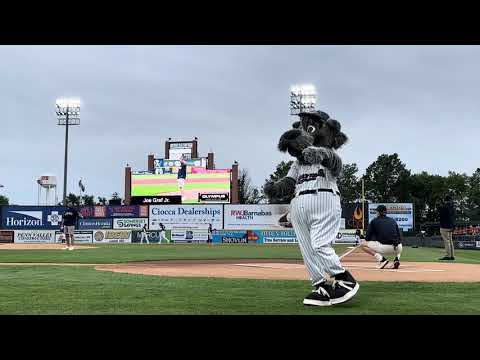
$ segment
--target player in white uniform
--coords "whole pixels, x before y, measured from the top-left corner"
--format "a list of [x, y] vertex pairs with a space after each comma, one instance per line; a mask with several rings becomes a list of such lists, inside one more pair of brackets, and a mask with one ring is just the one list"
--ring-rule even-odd
[[[332, 245], [340, 227], [341, 215], [340, 195], [336, 180], [342, 170], [342, 162], [334, 150], [346, 142], [347, 138], [340, 130], [340, 125], [336, 120], [330, 119], [326, 113], [301, 114], [301, 123], [294, 123], [294, 129], [283, 134], [279, 144], [279, 149], [288, 152], [297, 158], [286, 177], [275, 183], [267, 184], [264, 188], [265, 193], [270, 197], [283, 198], [293, 191], [294, 197], [291, 202], [290, 216], [300, 247], [302, 255], [313, 285], [316, 289], [304, 299], [304, 304], [309, 305], [326, 306], [342, 303], [349, 300], [357, 293], [359, 285], [353, 277], [342, 265]], [[330, 277], [334, 279], [332, 284], [328, 281]]]

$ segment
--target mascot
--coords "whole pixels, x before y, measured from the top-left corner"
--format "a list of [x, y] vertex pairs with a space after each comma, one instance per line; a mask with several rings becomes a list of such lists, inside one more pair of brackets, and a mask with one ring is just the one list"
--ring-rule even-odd
[[283, 202], [287, 199], [291, 200], [290, 213], [284, 216], [283, 222], [291, 221], [297, 237], [304, 262], [315, 290], [304, 298], [304, 305], [327, 306], [343, 303], [351, 299], [358, 291], [359, 285], [350, 273], [342, 265], [332, 246], [333, 241], [337, 235], [340, 227], [341, 213], [340, 195], [336, 180], [342, 172], [342, 161], [335, 151], [347, 142], [348, 138], [341, 130], [341, 124], [336, 120], [332, 119], [324, 112], [318, 111], [309, 113], [299, 113], [300, 121], [295, 122], [292, 129], [287, 131], [281, 136], [278, 146], [280, 151], [287, 152], [296, 159], [286, 176], [276, 182], [268, 182], [264, 187], [264, 192], [272, 203]]

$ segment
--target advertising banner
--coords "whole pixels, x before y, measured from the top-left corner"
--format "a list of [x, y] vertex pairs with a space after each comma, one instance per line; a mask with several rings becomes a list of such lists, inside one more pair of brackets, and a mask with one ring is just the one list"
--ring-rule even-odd
[[185, 179], [178, 179], [177, 174], [171, 174], [167, 173], [163, 174], [147, 175], [131, 175], [131, 197], [144, 196], [181, 196], [182, 204], [195, 204], [199, 203], [199, 194], [227, 194], [230, 198], [231, 176], [231, 169], [226, 169], [208, 170], [204, 169], [201, 171], [196, 171], [191, 173], [187, 173]]
[[106, 206], [102, 206], [98, 205], [100, 206], [91, 206], [81, 207], [79, 211], [80, 214], [85, 218], [103, 218], [107, 217], [107, 208]]
[[225, 205], [224, 208], [225, 213], [224, 220], [224, 229], [231, 230], [241, 229], [248, 230], [280, 230], [285, 229], [279, 225], [279, 219], [289, 211], [289, 204], [282, 205], [266, 204], [264, 205]]
[[413, 222], [414, 216], [412, 203], [368, 203], [369, 223], [377, 216], [376, 208], [380, 205], [385, 205], [387, 209], [387, 216], [393, 218], [397, 223], [400, 228], [404, 231], [408, 231], [409, 229], [413, 229]]
[[247, 231], [242, 231], [240, 230], [238, 231], [218, 230], [212, 232], [212, 242], [217, 243], [248, 243], [248, 240]]
[[113, 219], [113, 229], [126, 229], [139, 230], [143, 229], [144, 225], [148, 225], [148, 219], [146, 218], [117, 218]]
[[356, 230], [354, 229], [340, 229], [339, 234], [338, 232], [336, 239], [332, 242], [335, 244], [356, 244], [358, 243], [360, 239], [359, 238], [356, 234]]
[[[163, 235], [163, 237], [161, 231], [147, 231], [148, 243], [159, 244], [166, 244], [171, 243], [171, 230], [166, 230]], [[142, 232], [140, 231], [132, 231], [132, 243], [147, 243], [147, 242], [144, 238], [142, 241]]]
[[131, 199], [130, 203], [133, 205], [143, 205], [166, 204], [181, 204], [181, 200], [182, 200], [180, 195], [173, 195], [169, 196], [135, 196], [131, 197]]
[[52, 229], [59, 229], [62, 221], [62, 216], [65, 210], [65, 207], [55, 206], [4, 206], [2, 213], [2, 227], [5, 229], [45, 229], [43, 230]]
[[149, 230], [159, 230], [160, 228], [159, 224], [162, 223], [168, 230], [175, 226], [177, 227], [202, 228], [208, 228], [209, 224], [212, 224], [213, 229], [223, 229], [223, 209], [222, 205], [197, 205], [193, 206], [181, 205], [153, 205], [150, 206], [149, 223]]
[[102, 218], [104, 219], [99, 218], [95, 219], [96, 218], [85, 218], [83, 219], [79, 219], [78, 222], [78, 229], [81, 230], [87, 230], [108, 229], [112, 229], [112, 219], [108, 218]]
[[131, 243], [132, 231], [130, 230], [97, 230], [93, 232], [93, 242], [96, 243]]
[[14, 242], [17, 243], [54, 243], [55, 239], [55, 230], [14, 230]]
[[[75, 230], [74, 235], [74, 244], [79, 243], [92, 243], [93, 241], [93, 232], [91, 231], [87, 231]], [[61, 243], [63, 235], [63, 233], [59, 231], [55, 231], [55, 243]]]
[[260, 231], [261, 242], [265, 244], [297, 244], [298, 242], [294, 230], [274, 230], [272, 231]]
[[122, 218], [129, 217], [148, 217], [148, 206], [144, 205], [142, 206], [133, 205], [129, 206], [107, 206], [107, 217], [124, 217]]
[[208, 229], [200, 229], [184, 228], [180, 228], [174, 227], [171, 231], [171, 238], [172, 242], [177, 243], [187, 243], [208, 242]]
[[0, 243], [13, 243], [14, 241], [14, 231], [10, 231], [0, 230]]
[[476, 241], [476, 248], [480, 248], [480, 241]]

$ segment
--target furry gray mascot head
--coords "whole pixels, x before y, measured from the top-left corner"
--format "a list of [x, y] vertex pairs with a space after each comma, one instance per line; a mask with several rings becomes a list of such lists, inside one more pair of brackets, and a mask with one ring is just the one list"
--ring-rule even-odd
[[[287, 152], [298, 160], [302, 164], [308, 164], [321, 163], [325, 168], [329, 169], [334, 177], [338, 177], [342, 169], [342, 162], [340, 158], [334, 150], [338, 149], [348, 141], [348, 137], [341, 131], [341, 124], [337, 120], [330, 118], [327, 113], [320, 111], [305, 113], [299, 113], [300, 120], [293, 123], [292, 128], [281, 135], [278, 145], [278, 149], [283, 152]], [[276, 182], [268, 182], [264, 187], [264, 192], [271, 203], [289, 203], [294, 194], [295, 188], [295, 183], [291, 179], [286, 177]]]
[[292, 156], [296, 158], [301, 162], [305, 162], [302, 153], [307, 147], [311, 146], [337, 149], [347, 142], [348, 138], [341, 130], [341, 125], [337, 120], [330, 118], [328, 114], [321, 111], [310, 113], [299, 113], [300, 121], [293, 123], [293, 129], [286, 131], [281, 137], [278, 146], [279, 150], [283, 152], [287, 152]]

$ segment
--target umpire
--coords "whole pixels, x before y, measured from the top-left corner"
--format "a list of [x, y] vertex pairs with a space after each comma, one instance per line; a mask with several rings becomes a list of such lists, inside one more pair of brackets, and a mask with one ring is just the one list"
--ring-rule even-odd
[[454, 246], [452, 236], [455, 223], [455, 213], [453, 203], [451, 196], [446, 195], [443, 202], [439, 208], [440, 226], [440, 233], [445, 245], [446, 255], [442, 258], [438, 260], [455, 260], [454, 255]]
[[379, 263], [378, 269], [384, 269], [389, 262], [385, 255], [395, 254], [395, 256], [393, 269], [398, 269], [400, 266], [400, 258], [402, 250], [402, 236], [398, 226], [395, 220], [386, 216], [387, 210], [385, 205], [379, 205], [376, 210], [378, 214], [378, 216], [370, 222], [365, 237], [360, 246], [363, 251], [374, 256]]

